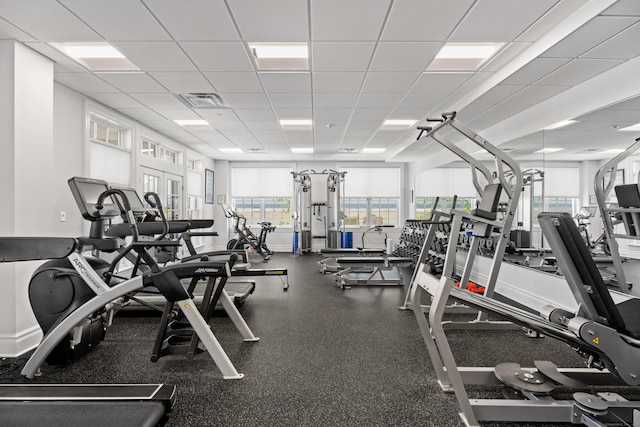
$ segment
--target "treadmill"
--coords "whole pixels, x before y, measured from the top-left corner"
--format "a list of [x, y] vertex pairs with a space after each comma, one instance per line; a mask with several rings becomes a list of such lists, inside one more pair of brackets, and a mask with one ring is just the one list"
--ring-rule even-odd
[[[207, 236], [218, 236], [218, 233], [214, 231], [192, 231], [195, 230], [205, 230], [211, 228], [214, 223], [214, 219], [194, 219], [190, 220], [179, 220], [169, 221], [169, 225], [175, 225], [176, 229], [172, 231], [176, 234], [180, 234], [180, 239], [184, 241], [190, 255], [182, 259], [184, 261], [205, 256], [218, 256], [222, 255], [228, 258], [230, 252], [224, 251], [217, 251], [199, 254], [193, 244], [192, 237]], [[234, 279], [231, 277], [225, 286], [225, 290], [236, 306], [241, 306], [246, 300], [255, 290], [255, 280], [250, 278], [244, 279]], [[139, 218], [148, 211], [138, 193], [134, 188], [119, 188], [127, 196], [133, 212]], [[166, 301], [162, 296], [158, 294], [142, 292], [138, 294], [137, 299], [152, 305], [157, 306], [163, 305]], [[197, 304], [201, 304], [204, 287], [199, 285], [195, 289], [194, 300]], [[171, 261], [174, 257], [172, 256], [166, 260]], [[145, 307], [143, 306], [135, 305], [135, 307]]]

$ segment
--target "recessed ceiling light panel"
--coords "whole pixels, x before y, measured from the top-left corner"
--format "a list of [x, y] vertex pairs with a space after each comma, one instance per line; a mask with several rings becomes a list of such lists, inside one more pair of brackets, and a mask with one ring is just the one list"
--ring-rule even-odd
[[617, 129], [617, 130], [622, 131], [640, 131], [640, 123], [634, 125], [622, 128]]
[[249, 43], [249, 48], [259, 71], [294, 71], [309, 70], [309, 51], [307, 42], [297, 42], [295, 43]]
[[544, 148], [533, 152], [536, 153], [540, 153], [545, 154], [552, 153], [564, 150], [563, 148]]
[[547, 130], [551, 130], [556, 129], [567, 126], [573, 124], [577, 122], [577, 120], [569, 119], [568, 120], [564, 120], [553, 124], [542, 129]]
[[280, 119], [279, 122], [282, 129], [289, 130], [311, 130], [313, 127], [313, 121], [310, 119]]
[[380, 129], [383, 130], [406, 130], [412, 128], [417, 122], [417, 120], [411, 119], [386, 119]]
[[127, 59], [122, 53], [108, 43], [104, 42], [70, 42], [68, 43], [51, 43], [52, 46], [74, 60], [90, 70], [95, 71], [134, 71], [141, 69]]
[[199, 130], [210, 129], [212, 128], [208, 122], [204, 120], [198, 119], [193, 120], [189, 119], [188, 120], [180, 119], [178, 120], [172, 120], [177, 124], [188, 130]]
[[312, 154], [314, 151], [314, 149], [310, 147], [292, 147], [291, 150], [292, 153], [299, 154]]
[[220, 151], [227, 154], [236, 154], [243, 153], [243, 150], [240, 148], [235, 147], [232, 147], [228, 148], [219, 148], [219, 152]]
[[441, 49], [434, 59], [427, 68], [428, 71], [471, 71], [478, 70], [484, 63], [501, 49], [504, 43], [446, 43]]
[[371, 147], [369, 148], [363, 148], [362, 151], [363, 154], [379, 154], [384, 152], [387, 150], [384, 148], [375, 148]]

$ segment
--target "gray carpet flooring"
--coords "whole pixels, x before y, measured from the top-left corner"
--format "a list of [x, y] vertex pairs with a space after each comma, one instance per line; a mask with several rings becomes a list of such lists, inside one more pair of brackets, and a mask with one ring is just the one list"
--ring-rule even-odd
[[[228, 318], [216, 314], [211, 321], [214, 332], [238, 370], [246, 375], [240, 381], [224, 381], [210, 358], [204, 352], [189, 360], [183, 356], [167, 356], [152, 364], [149, 359], [159, 319], [157, 314], [119, 314], [105, 341], [86, 357], [64, 368], [44, 367], [36, 382], [97, 383], [167, 383], [177, 385], [178, 400], [168, 424], [173, 426], [460, 426], [455, 395], [443, 393], [438, 385], [412, 311], [398, 310], [406, 294], [402, 287], [357, 287], [347, 290], [337, 289], [331, 276], [319, 274], [316, 263], [321, 257], [311, 254], [297, 257], [287, 254], [275, 254], [267, 266], [288, 268], [290, 288], [285, 293], [278, 278], [258, 278], [256, 291], [241, 308], [241, 312], [260, 341], [256, 343], [244, 343]], [[568, 346], [548, 338], [533, 339], [520, 332], [479, 332], [461, 331], [448, 334], [460, 366], [492, 366], [501, 362], [516, 362], [529, 367], [535, 359], [546, 359], [560, 365], [580, 366], [582, 360]], [[18, 370], [3, 373], [2, 381], [22, 381]]]

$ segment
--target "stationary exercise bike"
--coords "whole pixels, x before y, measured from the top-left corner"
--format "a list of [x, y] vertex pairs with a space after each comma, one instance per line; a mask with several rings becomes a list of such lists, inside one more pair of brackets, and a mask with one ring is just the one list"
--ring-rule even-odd
[[227, 244], [227, 250], [244, 249], [251, 249], [261, 256], [265, 262], [269, 260], [273, 252], [267, 246], [266, 241], [268, 233], [272, 232], [277, 228], [269, 222], [260, 222], [261, 229], [259, 235], [254, 234], [246, 224], [246, 217], [238, 213], [229, 206], [225, 204], [221, 204], [226, 218], [234, 218], [234, 230], [239, 237], [230, 240]]

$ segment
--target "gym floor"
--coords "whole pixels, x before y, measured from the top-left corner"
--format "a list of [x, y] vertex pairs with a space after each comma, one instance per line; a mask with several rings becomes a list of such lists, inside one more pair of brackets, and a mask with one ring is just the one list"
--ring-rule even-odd
[[[36, 382], [89, 383], [167, 383], [176, 385], [178, 398], [169, 422], [170, 426], [366, 426], [400, 425], [461, 426], [455, 396], [441, 392], [412, 312], [399, 310], [406, 292], [402, 287], [357, 287], [347, 290], [337, 289], [331, 275], [320, 274], [316, 264], [320, 255], [310, 254], [297, 257], [289, 254], [275, 254], [266, 265], [255, 258], [253, 266], [285, 267], [289, 269], [289, 290], [284, 292], [280, 281], [276, 277], [258, 278], [256, 290], [241, 308], [241, 312], [260, 342], [244, 343], [228, 318], [217, 314], [211, 321], [215, 333], [232, 361], [245, 378], [238, 381], [224, 381], [211, 359], [203, 353], [190, 360], [183, 356], [167, 356], [152, 364], [149, 359], [159, 319], [155, 313], [119, 313], [104, 342], [86, 357], [65, 368], [44, 367]], [[503, 362], [514, 362], [530, 367], [535, 359], [549, 360], [561, 366], [581, 366], [582, 360], [565, 344], [546, 338], [529, 338], [522, 332], [464, 332], [449, 333], [451, 344], [459, 366], [491, 366]], [[19, 365], [12, 368], [5, 366], [0, 382], [22, 382]], [[499, 388], [489, 391], [499, 393]]]

